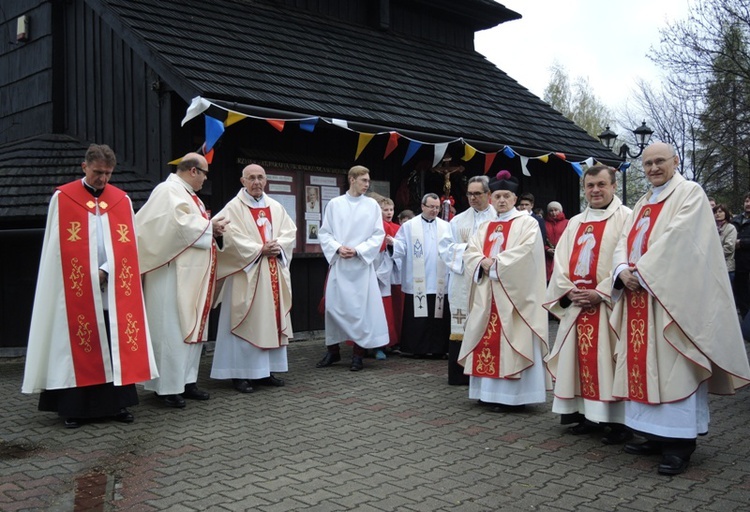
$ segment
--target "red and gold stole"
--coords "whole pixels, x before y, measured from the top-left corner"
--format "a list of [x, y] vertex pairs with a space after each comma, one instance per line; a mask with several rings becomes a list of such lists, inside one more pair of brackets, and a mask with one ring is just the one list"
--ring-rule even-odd
[[[581, 397], [597, 401], [600, 397], [598, 375], [598, 348], [600, 313], [600, 305], [581, 310], [576, 320], [577, 348]], [[582, 223], [577, 231], [569, 264], [569, 275], [572, 282], [580, 289], [595, 289], [598, 283], [596, 272], [606, 221]]]
[[[648, 292], [643, 289], [633, 292], [626, 288], [625, 296], [627, 311], [627, 346], [628, 384], [628, 398], [633, 401], [648, 403], [647, 374], [647, 336], [649, 324]], [[641, 207], [628, 235], [628, 262], [638, 235], [639, 220], [650, 217], [649, 224], [641, 240], [640, 255], [646, 254], [648, 247], [648, 241], [657, 219], [662, 210], [664, 202], [650, 204], [646, 204]]]
[[[491, 309], [488, 324], [482, 337], [472, 353], [472, 368], [471, 375], [477, 377], [500, 378], [500, 351], [501, 331], [502, 325], [493, 296], [491, 292]], [[505, 222], [500, 221], [488, 222], [483, 248], [483, 254], [487, 257], [492, 257], [492, 247], [496, 240], [498, 235], [502, 235], [501, 251], [505, 250], [509, 233], [513, 219]], [[498, 234], [493, 237], [493, 233]]]
[[[279, 275], [278, 274], [278, 264], [276, 256], [267, 258], [269, 266], [276, 321], [277, 331], [280, 340], [281, 332], [280, 303]], [[272, 219], [270, 207], [263, 207], [259, 208], [249, 208], [256, 226], [259, 231], [263, 244], [268, 242], [266, 235], [265, 223], [272, 227]], [[264, 222], [258, 220], [266, 218]]]
[[90, 259], [98, 251], [90, 245], [96, 241], [89, 238], [89, 222], [94, 220], [98, 204], [100, 215], [107, 215], [114, 259], [110, 264], [110, 284], [114, 289], [117, 317], [112, 323], [112, 342], [117, 344], [120, 361], [112, 364], [121, 371], [121, 383], [125, 385], [150, 379], [147, 333], [131, 206], [124, 192], [111, 185], [107, 186], [98, 198], [94, 197], [77, 181], [58, 188], [59, 231], [62, 271], [64, 283], [65, 305], [76, 383], [80, 387], [107, 382], [102, 351], [102, 346], [94, 300], [94, 282], [98, 282], [98, 262]]
[[[217, 249], [215, 239], [212, 238], [208, 289], [200, 321], [197, 342], [203, 341], [204, 333], [207, 324], [212, 302], [215, 278], [217, 255]], [[202, 216], [206, 219], [210, 219], [210, 215], [206, 210], [204, 204], [196, 194], [189, 194], [200, 210]], [[213, 229], [210, 225], [208, 229]]]

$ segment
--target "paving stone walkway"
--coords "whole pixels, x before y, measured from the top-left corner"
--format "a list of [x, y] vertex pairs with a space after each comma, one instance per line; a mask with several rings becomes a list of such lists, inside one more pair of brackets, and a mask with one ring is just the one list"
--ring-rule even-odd
[[236, 393], [227, 382], [208, 380], [212, 355], [203, 355], [199, 385], [212, 393], [207, 402], [189, 401], [186, 410], [168, 410], [140, 388], [141, 404], [132, 409], [137, 421], [130, 425], [108, 422], [85, 425], [78, 430], [65, 430], [59, 417], [36, 411], [38, 397], [20, 394], [23, 359], [0, 360], [0, 510], [268, 511], [515, 511], [750, 511], [750, 389], [731, 397], [711, 397], [711, 432], [700, 441], [687, 472], [675, 478], [657, 475], [658, 457], [639, 458], [600, 443], [600, 435], [578, 437], [567, 434], [547, 404], [530, 407], [522, 413], [495, 414], [467, 399], [467, 388], [447, 386], [446, 362], [390, 357], [386, 362], [367, 358], [365, 371], [354, 373], [343, 363], [324, 369], [313, 368], [324, 352], [321, 340], [294, 342], [289, 349], [290, 370], [285, 388], [261, 388], [249, 396]]

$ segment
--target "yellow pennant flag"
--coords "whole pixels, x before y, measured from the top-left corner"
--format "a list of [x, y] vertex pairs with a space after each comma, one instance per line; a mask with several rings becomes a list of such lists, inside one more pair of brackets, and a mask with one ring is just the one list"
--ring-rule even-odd
[[537, 158], [543, 162], [543, 163], [547, 163], [549, 159], [549, 154], [544, 155], [540, 156]]
[[224, 126], [227, 127], [232, 125], [241, 120], [246, 118], [247, 116], [243, 114], [237, 112], [229, 111], [226, 119], [224, 122]]
[[462, 160], [467, 161], [471, 160], [474, 156], [476, 153], [476, 149], [467, 143], [465, 143], [465, 153], [463, 157], [462, 156]]
[[358, 159], [361, 153], [364, 149], [370, 142], [374, 136], [374, 134], [366, 133], [359, 133], [359, 137], [357, 151], [356, 150], [355, 160]]
[[182, 161], [182, 157], [180, 157], [176, 159], [169, 162], [168, 161], [168, 165], [177, 165]]

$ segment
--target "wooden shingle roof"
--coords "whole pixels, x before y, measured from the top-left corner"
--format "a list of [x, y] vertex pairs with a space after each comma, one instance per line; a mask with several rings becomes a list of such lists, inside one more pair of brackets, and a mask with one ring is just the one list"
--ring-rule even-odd
[[[569, 159], [582, 160], [590, 156], [611, 161], [615, 156], [584, 131], [527, 90], [477, 52], [348, 23], [268, 2], [227, 0], [86, 0], [187, 102], [194, 96], [307, 115], [338, 118], [393, 129], [410, 130], [452, 138], [460, 137], [498, 147], [507, 145], [530, 156], [552, 151], [566, 153]], [[523, 51], [521, 43], [508, 51]]]
[[[66, 135], [53, 134], [35, 137], [0, 145], [0, 153], [3, 157], [0, 161], [0, 218], [4, 227], [14, 224], [43, 226], [47, 211], [50, 198], [58, 186], [83, 177], [81, 165], [89, 144], [85, 143]], [[136, 208], [144, 203], [155, 185], [134, 171], [118, 164], [110, 182], [128, 193]]]

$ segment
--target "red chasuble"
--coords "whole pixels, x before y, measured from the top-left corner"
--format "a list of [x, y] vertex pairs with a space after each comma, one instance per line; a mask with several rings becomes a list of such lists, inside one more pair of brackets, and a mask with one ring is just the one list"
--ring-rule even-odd
[[[628, 379], [628, 399], [638, 402], [648, 403], [646, 356], [649, 324], [648, 292], [642, 289], [635, 292], [625, 289], [625, 297], [627, 308], [627, 349]], [[648, 240], [658, 217], [661, 212], [664, 202], [652, 204], [646, 204], [642, 206], [631, 229], [627, 239], [628, 261], [634, 261], [637, 269], [637, 258], [646, 253], [648, 248]]]
[[62, 273], [65, 284], [65, 303], [73, 363], [77, 387], [107, 383], [102, 350], [101, 337], [107, 334], [99, 332], [95, 307], [93, 282], [98, 282], [98, 265], [90, 259], [97, 254], [91, 246], [89, 222], [95, 220], [97, 208], [109, 225], [109, 231], [114, 257], [110, 264], [110, 286], [114, 287], [116, 318], [111, 318], [113, 356], [119, 353], [119, 360], [112, 363], [121, 369], [121, 381], [117, 385], [126, 385], [151, 379], [149, 360], [146, 323], [131, 205], [124, 192], [111, 185], [107, 186], [98, 198], [92, 196], [78, 181], [59, 187], [59, 227]]
[[[269, 264], [270, 276], [274, 305], [276, 328], [280, 341], [281, 339], [280, 296], [278, 266], [277, 257], [267, 258]], [[272, 219], [270, 207], [262, 207], [260, 208], [249, 208], [264, 244], [268, 242], [272, 239]], [[268, 230], [269, 236], [265, 235]]]
[[[598, 366], [597, 360], [600, 316], [601, 312], [599, 305], [581, 310], [576, 320], [577, 348], [581, 396], [586, 399], [600, 400]], [[598, 284], [596, 272], [602, 240], [607, 221], [582, 223], [577, 231], [571, 255], [569, 267], [569, 274], [572, 282], [580, 289], [594, 290]]]
[[[491, 302], [491, 309], [488, 324], [482, 337], [472, 353], [473, 364], [471, 370], [471, 376], [500, 379], [500, 350], [502, 331], [502, 326], [493, 295]], [[488, 223], [488, 225], [483, 247], [484, 256], [494, 258], [498, 253], [505, 250], [508, 236], [513, 219], [506, 222], [497, 221]]]
[[[199, 326], [199, 332], [197, 340], [202, 340], [204, 336], [204, 331], [207, 325], [208, 317], [210, 312], [214, 290], [217, 255], [216, 241], [212, 238], [210, 273], [208, 289]], [[209, 219], [210, 217], [203, 203], [198, 196], [194, 194], [190, 194], [191, 197], [200, 210], [202, 215], [205, 219]]]

